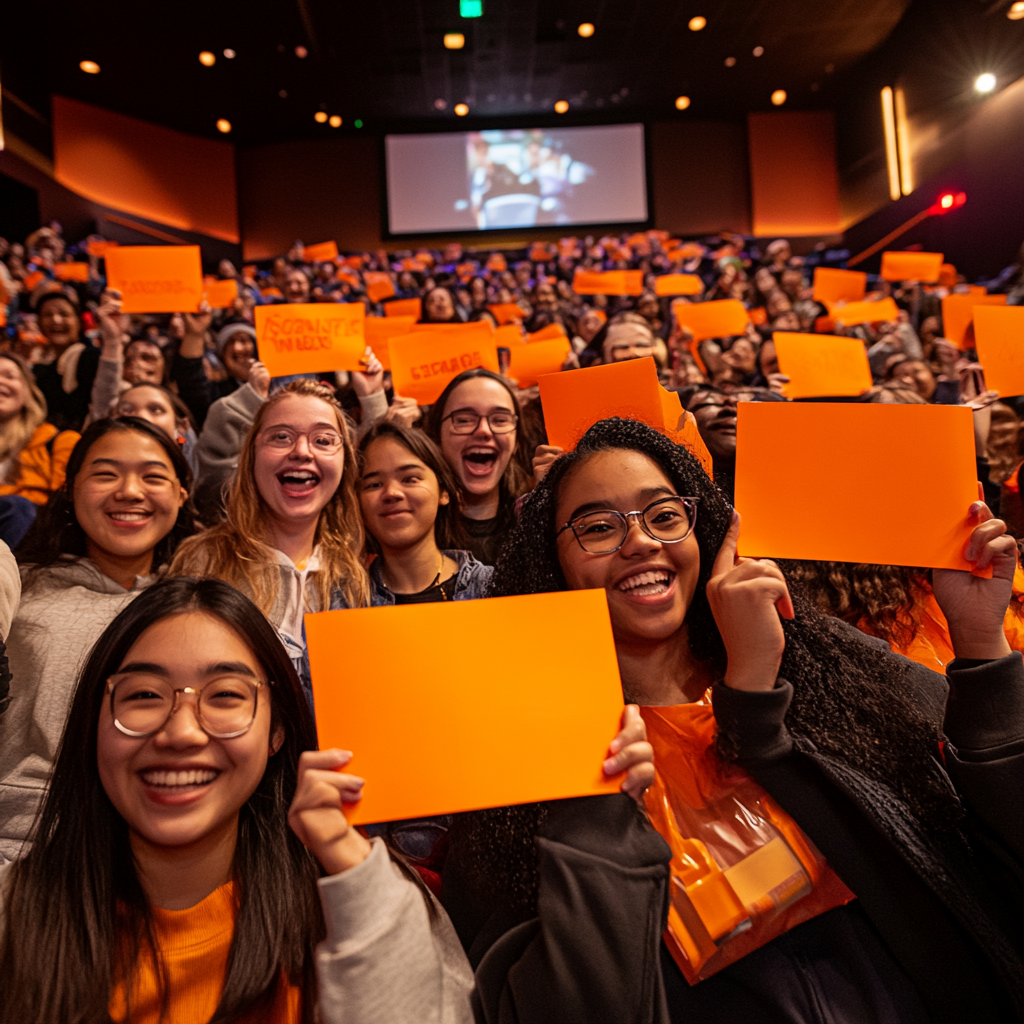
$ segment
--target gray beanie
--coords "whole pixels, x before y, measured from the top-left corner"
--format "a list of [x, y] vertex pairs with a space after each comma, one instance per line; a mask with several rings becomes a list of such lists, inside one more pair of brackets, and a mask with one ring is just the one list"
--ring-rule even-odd
[[223, 353], [228, 340], [236, 334], [241, 333], [247, 334], [253, 341], [255, 347], [257, 338], [256, 332], [253, 326], [247, 323], [241, 322], [230, 323], [220, 329], [215, 337], [216, 353], [219, 359], [223, 360]]

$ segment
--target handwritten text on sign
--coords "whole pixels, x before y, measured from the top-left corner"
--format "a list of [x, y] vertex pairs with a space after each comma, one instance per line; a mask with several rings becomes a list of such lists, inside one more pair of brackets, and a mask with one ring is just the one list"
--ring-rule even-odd
[[200, 250], [199, 246], [126, 246], [109, 249], [105, 255], [108, 286], [119, 291], [122, 297], [122, 313], [196, 312], [203, 298], [203, 286]]
[[315, 373], [339, 370], [361, 370], [365, 347], [364, 332], [365, 311], [362, 304], [325, 304], [289, 304], [255, 307], [255, 313], [259, 355], [273, 377], [304, 373]]
[[493, 339], [483, 339], [471, 331], [466, 337], [459, 335], [417, 333], [391, 339], [389, 343], [392, 376], [396, 393], [416, 399], [422, 405], [431, 404], [437, 399], [449, 381], [465, 370], [479, 366], [500, 373], [496, 346]]

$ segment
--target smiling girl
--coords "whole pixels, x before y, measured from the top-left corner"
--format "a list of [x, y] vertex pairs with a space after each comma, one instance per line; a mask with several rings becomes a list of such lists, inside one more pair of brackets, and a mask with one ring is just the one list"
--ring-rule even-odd
[[115, 404], [113, 414], [122, 417], [134, 416], [146, 420], [162, 429], [181, 446], [183, 454], [194, 476], [197, 469], [197, 457], [196, 450], [197, 438], [191, 415], [182, 400], [166, 388], [157, 384], [143, 383], [136, 384], [122, 392]]
[[179, 542], [193, 531], [194, 523], [188, 499], [190, 473], [177, 445], [161, 430], [141, 419], [101, 420], [88, 428], [71, 453], [65, 483], [41, 512], [18, 552], [24, 568], [23, 597], [6, 645], [13, 677], [10, 708], [0, 719], [0, 857], [18, 857], [46, 789], [59, 740], [65, 725], [74, 682], [87, 651], [115, 616], [154, 581], [156, 571], [170, 560]]

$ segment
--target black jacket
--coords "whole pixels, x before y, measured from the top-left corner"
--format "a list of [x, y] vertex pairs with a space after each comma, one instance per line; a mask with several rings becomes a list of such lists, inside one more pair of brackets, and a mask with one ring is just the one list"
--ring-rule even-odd
[[64, 392], [62, 378], [57, 369], [57, 361], [33, 365], [33, 374], [47, 404], [47, 420], [61, 431], [69, 430], [81, 432], [91, 403], [92, 391], [100, 359], [100, 350], [86, 338], [84, 348], [79, 355], [76, 370], [77, 385], [71, 393]]

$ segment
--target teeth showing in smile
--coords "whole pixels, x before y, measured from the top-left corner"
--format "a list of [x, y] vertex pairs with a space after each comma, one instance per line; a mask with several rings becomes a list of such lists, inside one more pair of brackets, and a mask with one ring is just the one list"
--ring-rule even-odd
[[136, 522], [145, 519], [149, 517], [149, 513], [140, 511], [136, 512], [114, 512], [110, 513], [110, 517], [116, 521], [129, 522]]
[[181, 771], [171, 771], [155, 770], [141, 773], [141, 778], [147, 785], [157, 787], [182, 787], [207, 784], [211, 782], [218, 776], [219, 772], [208, 769], [193, 769]]
[[497, 457], [497, 452], [490, 449], [469, 449], [464, 454], [464, 458], [468, 461], [478, 464], [485, 465], [489, 465], [496, 461]]
[[282, 483], [286, 485], [300, 485], [319, 482], [319, 477], [314, 473], [307, 471], [296, 470], [283, 472], [279, 478]]
[[620, 591], [639, 596], [648, 596], [657, 595], [665, 592], [671, 584], [674, 574], [667, 570], [648, 570], [626, 579], [617, 587]]

